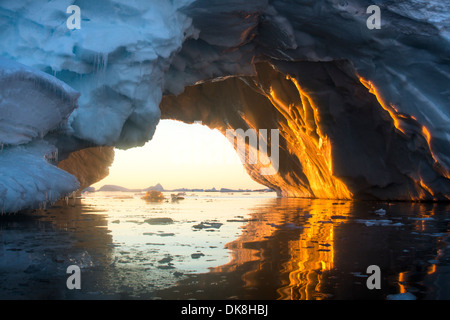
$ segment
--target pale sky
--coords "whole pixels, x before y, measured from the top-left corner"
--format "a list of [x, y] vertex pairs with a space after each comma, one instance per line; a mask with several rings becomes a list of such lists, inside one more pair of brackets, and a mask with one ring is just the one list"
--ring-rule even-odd
[[110, 168], [110, 175], [92, 186], [97, 189], [106, 184], [118, 185], [128, 188], [145, 188], [160, 183], [165, 189], [188, 188], [206, 188], [259, 189], [266, 187], [255, 182], [249, 177], [232, 145], [218, 130], [212, 130], [205, 126], [198, 124], [189, 125], [181, 122], [169, 120], [161, 120], [157, 128], [153, 139], [144, 146], [127, 150], [116, 150], [114, 163]]

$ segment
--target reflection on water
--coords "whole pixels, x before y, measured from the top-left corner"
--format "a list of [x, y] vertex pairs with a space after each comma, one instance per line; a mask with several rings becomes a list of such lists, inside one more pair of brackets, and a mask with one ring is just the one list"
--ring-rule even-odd
[[[405, 292], [418, 299], [450, 299], [450, 239], [449, 235], [450, 205], [434, 203], [387, 203], [298, 199], [280, 199], [269, 193], [234, 194], [216, 193], [188, 193], [183, 201], [151, 203], [141, 200], [139, 194], [97, 193], [87, 195], [77, 204], [71, 203], [27, 216], [5, 216], [0, 218], [0, 299], [36, 298], [69, 299], [276, 299], [294, 300], [305, 299], [385, 299]], [[73, 264], [81, 266], [82, 290], [68, 290], [65, 283], [67, 267]], [[369, 276], [366, 271], [371, 264], [381, 268], [381, 290], [368, 290], [366, 283]]]

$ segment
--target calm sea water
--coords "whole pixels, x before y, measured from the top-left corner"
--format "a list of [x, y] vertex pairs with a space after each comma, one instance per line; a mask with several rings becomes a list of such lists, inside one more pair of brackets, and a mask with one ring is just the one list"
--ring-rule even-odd
[[[281, 199], [270, 193], [187, 193], [184, 200], [173, 202], [169, 200], [156, 203], [145, 202], [138, 193], [99, 192], [84, 195], [79, 199], [60, 204], [51, 209], [31, 214], [0, 217], [0, 299], [252, 299], [288, 300], [345, 299], [389, 299], [398, 297], [412, 299], [450, 299], [450, 205], [435, 203], [400, 203], [314, 200], [304, 199]], [[81, 269], [81, 290], [69, 290], [66, 285], [67, 267], [75, 264]], [[367, 283], [373, 280], [367, 270], [370, 265], [379, 266], [381, 289], [369, 289]]]

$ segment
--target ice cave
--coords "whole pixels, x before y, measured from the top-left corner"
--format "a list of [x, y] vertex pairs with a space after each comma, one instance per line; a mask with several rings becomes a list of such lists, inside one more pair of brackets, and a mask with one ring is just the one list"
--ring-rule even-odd
[[[254, 180], [277, 191], [280, 196], [337, 199], [422, 201], [449, 201], [450, 194], [450, 3], [446, 1], [398, 0], [394, 1], [364, 0], [247, 0], [69, 1], [28, 1], [2, 0], [0, 6], [0, 209], [2, 213], [37, 208], [88, 186], [105, 177], [114, 158], [114, 148], [126, 149], [142, 145], [151, 139], [160, 119], [173, 119], [191, 123], [199, 121], [224, 133], [228, 129], [278, 129], [280, 133], [279, 171], [272, 175], [260, 175], [258, 163], [245, 165]], [[378, 5], [381, 9], [381, 28], [372, 30], [367, 27], [369, 5]], [[80, 8], [80, 28], [69, 29], [67, 7], [74, 4]]]

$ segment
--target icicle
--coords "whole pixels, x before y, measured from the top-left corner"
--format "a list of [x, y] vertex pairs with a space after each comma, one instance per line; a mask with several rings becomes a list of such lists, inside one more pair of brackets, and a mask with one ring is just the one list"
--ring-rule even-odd
[[102, 72], [105, 72], [107, 67], [108, 61], [108, 53], [103, 53], [103, 61], [102, 70], [103, 68]]
[[96, 72], [98, 75], [100, 68], [100, 62], [101, 58], [99, 57], [101, 57], [100, 53], [97, 54], [96, 63]]
[[108, 65], [108, 53], [104, 52], [100, 52], [96, 53], [94, 58], [93, 61], [93, 73], [96, 74], [101, 74], [105, 73], [106, 70]]

